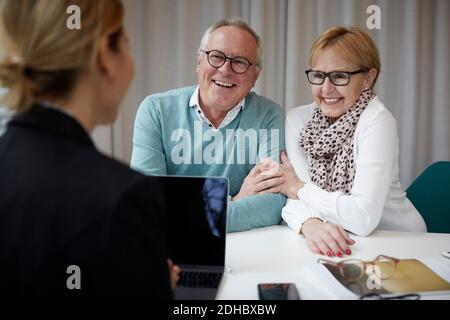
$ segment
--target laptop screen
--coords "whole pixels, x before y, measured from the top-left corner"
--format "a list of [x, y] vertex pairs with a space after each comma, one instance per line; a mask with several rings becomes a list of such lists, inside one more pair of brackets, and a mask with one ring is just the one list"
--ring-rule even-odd
[[175, 264], [186, 265], [224, 266], [225, 260], [225, 246], [228, 182], [227, 178], [176, 177], [171, 176], [169, 177], [159, 177], [166, 201], [166, 207], [168, 219], [168, 234], [169, 256]]

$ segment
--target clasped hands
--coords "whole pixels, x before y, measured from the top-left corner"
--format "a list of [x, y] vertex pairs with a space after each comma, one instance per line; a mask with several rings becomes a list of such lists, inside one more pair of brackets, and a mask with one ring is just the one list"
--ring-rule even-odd
[[[241, 199], [251, 195], [274, 193], [280, 193], [291, 199], [297, 200], [299, 191], [305, 184], [297, 175], [284, 150], [281, 155], [281, 164], [269, 159], [263, 159], [256, 165], [252, 169], [244, 181], [238, 194], [233, 197], [233, 201]], [[316, 254], [341, 257], [345, 254], [350, 255], [351, 251], [349, 245], [353, 245], [355, 241], [351, 239], [346, 231], [340, 226], [330, 222], [325, 223], [321, 220], [316, 218], [311, 218], [304, 222], [301, 228], [300, 232], [305, 236], [309, 249]]]
[[288, 159], [287, 155], [284, 151], [281, 155], [281, 164], [267, 158], [263, 158], [259, 163], [255, 165], [245, 179], [238, 194], [233, 197], [233, 200], [238, 200], [251, 195], [271, 193], [281, 193], [292, 199], [298, 199], [297, 195], [298, 191], [304, 184], [297, 176], [294, 169]]

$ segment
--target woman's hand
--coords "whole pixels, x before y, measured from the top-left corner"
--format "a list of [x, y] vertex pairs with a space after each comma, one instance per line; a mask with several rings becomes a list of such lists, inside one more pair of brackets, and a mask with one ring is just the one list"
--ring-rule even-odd
[[346, 231], [341, 226], [328, 222], [325, 223], [319, 219], [311, 218], [303, 224], [300, 232], [305, 236], [308, 246], [313, 253], [330, 256], [336, 255], [341, 258], [344, 254], [351, 255], [351, 250], [348, 245], [352, 245], [356, 242], [351, 239]]
[[[282, 183], [281, 173], [277, 172], [278, 167], [278, 163], [268, 160], [263, 160], [262, 162], [254, 166], [250, 172], [244, 180], [240, 190], [238, 194], [233, 197], [233, 201], [241, 199], [251, 195], [259, 194], [272, 193], [279, 193], [282, 187], [281, 183]], [[276, 163], [276, 170], [274, 167], [273, 169], [274, 163]]]
[[299, 190], [304, 184], [304, 182], [298, 178], [293, 167], [290, 162], [285, 151], [283, 151], [281, 155], [281, 165], [273, 161], [271, 165], [267, 163], [262, 163], [258, 165], [257, 170], [260, 172], [255, 171], [255, 173], [259, 174], [259, 177], [264, 177], [275, 184], [271, 185], [272, 189], [273, 190], [268, 192], [279, 192], [291, 199], [298, 199], [297, 195]]
[[170, 282], [171, 288], [174, 289], [179, 279], [179, 277], [181, 270], [177, 265], [174, 265], [171, 259], [167, 259], [168, 266], [169, 270]]
[[304, 186], [304, 182], [297, 177], [294, 167], [291, 164], [288, 158], [286, 151], [283, 151], [281, 155], [281, 164], [279, 170], [283, 179], [283, 181], [280, 192], [289, 198], [294, 199], [298, 199], [298, 190]]

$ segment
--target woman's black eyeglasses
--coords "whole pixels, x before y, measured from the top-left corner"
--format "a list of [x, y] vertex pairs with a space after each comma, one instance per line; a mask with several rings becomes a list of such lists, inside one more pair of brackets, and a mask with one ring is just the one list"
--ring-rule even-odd
[[352, 72], [344, 71], [340, 71], [324, 72], [310, 69], [305, 71], [308, 80], [311, 84], [316, 85], [322, 85], [327, 77], [328, 77], [333, 85], [338, 86], [347, 86], [350, 81], [352, 75], [360, 73], [364, 73], [368, 71], [367, 69], [360, 69]]

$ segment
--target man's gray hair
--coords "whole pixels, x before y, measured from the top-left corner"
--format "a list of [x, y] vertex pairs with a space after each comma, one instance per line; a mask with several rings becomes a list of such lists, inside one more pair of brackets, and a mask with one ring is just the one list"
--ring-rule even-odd
[[211, 33], [217, 29], [221, 27], [228, 26], [236, 27], [246, 31], [252, 35], [255, 40], [257, 45], [257, 49], [256, 60], [255, 64], [261, 71], [262, 67], [262, 49], [260, 37], [258, 35], [245, 21], [240, 18], [236, 17], [232, 17], [230, 18], [222, 19], [211, 26], [207, 29], [202, 37], [199, 50], [201, 49], [205, 50], [205, 47]]

